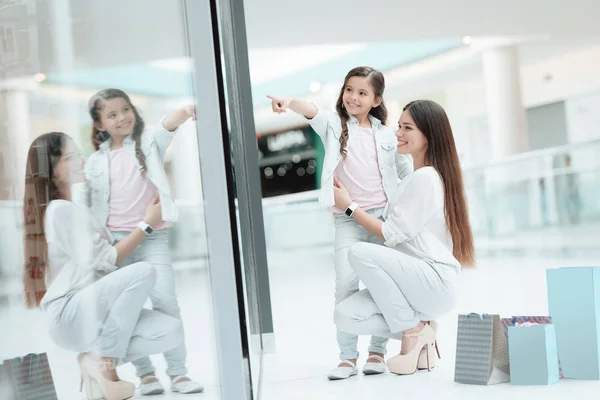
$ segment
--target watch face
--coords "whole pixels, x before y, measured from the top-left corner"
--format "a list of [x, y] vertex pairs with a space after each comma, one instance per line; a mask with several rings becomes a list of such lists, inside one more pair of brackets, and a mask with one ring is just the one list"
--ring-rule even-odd
[[345, 212], [345, 213], [347, 216], [351, 216], [353, 212], [352, 211], [350, 208], [347, 208]]

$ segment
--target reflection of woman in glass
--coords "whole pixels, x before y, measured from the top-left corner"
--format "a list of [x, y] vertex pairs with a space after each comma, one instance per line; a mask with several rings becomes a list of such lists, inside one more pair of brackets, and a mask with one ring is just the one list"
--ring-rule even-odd
[[[73, 204], [71, 186], [84, 181], [83, 161], [74, 142], [64, 133], [49, 133], [36, 138], [29, 150], [26, 169], [26, 185], [32, 185], [34, 206], [39, 216], [45, 220], [39, 235], [25, 235], [25, 266], [34, 267], [29, 260], [36, 262], [35, 284], [31, 284], [31, 276], [25, 276], [25, 301], [28, 308], [40, 307], [46, 311], [50, 336], [57, 345], [65, 349], [78, 352], [82, 379], [88, 399], [122, 400], [132, 397], [135, 392], [134, 384], [118, 379], [115, 365], [173, 349], [181, 344], [183, 337], [181, 322], [177, 319], [158, 312], [142, 308], [156, 282], [156, 272], [150, 264], [142, 262], [120, 269], [114, 266], [130, 255], [146, 236], [140, 228], [136, 229], [114, 247], [99, 234], [89, 210]], [[161, 221], [160, 204], [156, 198], [147, 209], [143, 221], [152, 227]], [[26, 195], [24, 214], [28, 213], [29, 199]]]
[[[452, 308], [461, 266], [471, 266], [474, 262], [474, 249], [461, 170], [450, 124], [443, 108], [432, 101], [416, 101], [408, 104], [400, 117], [397, 149], [398, 153], [412, 155], [415, 172], [402, 181], [395, 196], [390, 200], [390, 211], [385, 222], [371, 216], [359, 207], [353, 210], [352, 217], [367, 230], [385, 241], [386, 246], [364, 243], [354, 244], [349, 253], [350, 264], [367, 288], [342, 301], [336, 308], [336, 323], [340, 329], [353, 334], [371, 334], [402, 339], [401, 353], [388, 360], [388, 369], [395, 374], [412, 374], [418, 369], [429, 369], [435, 366], [436, 360], [433, 347], [437, 350], [436, 325], [432, 320], [440, 317]], [[342, 209], [352, 208], [352, 199], [342, 183], [336, 180], [335, 204]]]
[[[150, 294], [153, 309], [181, 320], [175, 285], [175, 275], [169, 250], [168, 229], [178, 216], [164, 165], [164, 155], [179, 126], [196, 115], [193, 106], [183, 106], [160, 121], [157, 127], [144, 130], [144, 121], [126, 93], [117, 89], [105, 89], [93, 96], [89, 103], [89, 112], [93, 121], [92, 140], [97, 151], [89, 157], [85, 167], [86, 175], [91, 187], [91, 209], [98, 222], [107, 228], [117, 242], [127, 237], [130, 232], [141, 226], [148, 234], [144, 241], [130, 256], [123, 260], [121, 266], [143, 261], [150, 263], [156, 270], [158, 278], [155, 288]], [[171, 391], [187, 394], [203, 391], [203, 386], [187, 377], [185, 343], [164, 354], [167, 364], [167, 374], [171, 377]], [[155, 369], [148, 357], [133, 362], [141, 381], [141, 395], [154, 395], [163, 393], [164, 389], [155, 375]], [[149, 202], [157, 195], [161, 198], [163, 220], [150, 230], [139, 222]]]

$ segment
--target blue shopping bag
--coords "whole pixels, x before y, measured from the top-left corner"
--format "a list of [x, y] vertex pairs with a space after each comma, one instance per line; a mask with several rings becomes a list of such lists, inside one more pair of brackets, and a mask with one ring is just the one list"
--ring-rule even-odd
[[547, 281], [549, 313], [555, 326], [558, 352], [560, 356], [562, 371], [565, 378], [600, 380], [599, 334], [600, 310], [600, 267], [573, 267], [547, 270]]
[[556, 341], [555, 326], [551, 324], [540, 324], [542, 325], [524, 326], [508, 326], [508, 338], [511, 384], [516, 385], [547, 385], [556, 383], [560, 380], [559, 371], [559, 365]]

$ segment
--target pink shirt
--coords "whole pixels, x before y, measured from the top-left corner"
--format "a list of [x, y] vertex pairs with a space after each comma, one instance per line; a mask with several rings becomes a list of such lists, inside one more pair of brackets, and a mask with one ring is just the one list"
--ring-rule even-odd
[[[107, 222], [107, 226], [110, 231], [130, 231], [134, 230], [139, 222], [143, 220], [147, 207], [154, 197], [158, 194], [158, 190], [152, 182], [141, 174], [136, 158], [131, 154], [124, 147], [116, 150], [111, 150], [109, 154], [109, 171], [110, 181], [109, 214]], [[163, 221], [158, 226], [152, 227], [156, 230], [163, 230], [173, 225]]]
[[[379, 166], [375, 139], [372, 129], [359, 127], [354, 134], [349, 136], [347, 147], [347, 156], [345, 160], [340, 161], [334, 173], [335, 177], [337, 178], [345, 185], [349, 192], [352, 200], [365, 210], [385, 207], [388, 200], [383, 187], [382, 177]], [[332, 206], [331, 211], [338, 213], [344, 212]]]

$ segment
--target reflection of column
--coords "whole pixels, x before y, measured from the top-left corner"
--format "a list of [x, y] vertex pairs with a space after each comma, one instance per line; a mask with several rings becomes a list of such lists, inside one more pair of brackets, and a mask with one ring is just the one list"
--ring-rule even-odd
[[3, 94], [6, 103], [6, 129], [8, 149], [10, 150], [10, 158], [12, 161], [12, 178], [15, 191], [12, 198], [19, 199], [23, 198], [23, 191], [22, 182], [24, 182], [25, 168], [25, 164], [30, 138], [30, 130], [29, 95], [27, 91], [23, 90], [7, 90]]
[[[71, 12], [70, 9], [70, 0], [54, 0], [50, 5], [50, 31], [52, 36], [53, 52], [52, 72], [64, 75], [74, 72], [75, 67], [75, 59], [73, 41]], [[69, 89], [63, 88], [65, 96], [59, 99], [58, 119], [60, 119], [63, 131], [74, 138], [81, 148], [83, 143], [89, 141], [89, 135], [80, 138], [79, 125], [79, 109], [77, 105], [78, 99], [75, 94], [77, 90], [76, 88]], [[72, 96], [68, 95], [73, 92]]]
[[490, 46], [483, 50], [483, 68], [487, 102], [490, 136], [494, 161], [511, 155], [527, 151], [529, 147], [527, 133], [525, 111], [523, 107], [521, 96], [520, 73], [518, 50], [517, 45], [504, 43], [496, 46]]

